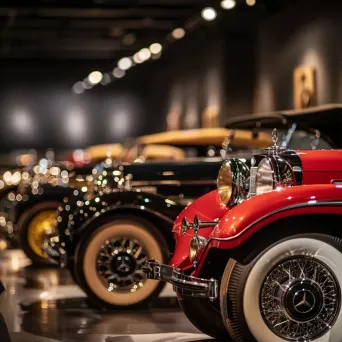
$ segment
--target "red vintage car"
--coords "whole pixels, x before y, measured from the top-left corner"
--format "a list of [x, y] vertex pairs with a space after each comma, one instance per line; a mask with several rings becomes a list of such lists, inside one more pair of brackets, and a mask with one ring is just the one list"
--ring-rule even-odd
[[190, 321], [203, 332], [221, 340], [248, 341], [342, 341], [341, 285], [342, 281], [342, 232], [341, 227], [342, 203], [342, 150], [283, 150], [277, 146], [277, 135], [276, 130], [273, 134], [275, 144], [262, 154], [253, 156], [250, 169], [239, 159], [224, 160], [217, 179], [218, 189], [207, 194], [191, 204], [181, 213], [175, 222], [173, 229], [177, 242], [173, 257], [169, 265], [162, 265], [155, 261], [147, 262], [144, 269], [149, 278], [170, 282], [176, 291], [180, 304]]

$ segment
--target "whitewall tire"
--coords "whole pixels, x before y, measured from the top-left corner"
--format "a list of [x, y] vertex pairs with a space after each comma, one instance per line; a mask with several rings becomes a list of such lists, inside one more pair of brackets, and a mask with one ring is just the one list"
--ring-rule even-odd
[[306, 341], [337, 342], [342, 342], [342, 314], [341, 307], [342, 263], [342, 241], [330, 236], [319, 234], [301, 234], [278, 241], [262, 252], [248, 265], [244, 267], [238, 266], [233, 271], [230, 262], [229, 278], [224, 276], [223, 279], [230, 279], [231, 284], [225, 284], [221, 290], [221, 297], [226, 290], [229, 296], [224, 299], [234, 296], [240, 291], [240, 298], [233, 298], [233, 321], [229, 321], [226, 313], [222, 312], [224, 320], [228, 329], [232, 329], [238, 341], [251, 337], [260, 342]]
[[98, 306], [110, 308], [136, 306], [147, 302], [159, 294], [165, 284], [147, 278], [141, 268], [144, 262], [149, 259], [157, 260], [162, 263], [167, 263], [168, 248], [162, 235], [152, 224], [147, 221], [140, 219], [117, 218], [108, 220], [99, 225], [90, 235], [79, 243], [76, 251], [75, 272], [79, 284], [85, 291], [91, 301]]

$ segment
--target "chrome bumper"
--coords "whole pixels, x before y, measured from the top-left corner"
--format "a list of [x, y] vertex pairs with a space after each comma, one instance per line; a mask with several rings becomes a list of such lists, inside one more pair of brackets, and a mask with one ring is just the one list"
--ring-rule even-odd
[[59, 236], [58, 235], [54, 235], [49, 237], [44, 244], [43, 249], [43, 251], [47, 254], [49, 261], [55, 264], [57, 264], [62, 268], [66, 267], [67, 266], [68, 258], [66, 250], [63, 248], [59, 240]]
[[148, 260], [144, 265], [142, 269], [147, 274], [147, 278], [155, 280], [164, 281], [172, 284], [175, 292], [182, 295], [200, 298], [207, 298], [214, 301], [218, 296], [218, 285], [217, 280], [213, 279], [204, 279], [191, 276], [187, 275], [181, 270], [167, 265], [161, 264], [153, 260]]

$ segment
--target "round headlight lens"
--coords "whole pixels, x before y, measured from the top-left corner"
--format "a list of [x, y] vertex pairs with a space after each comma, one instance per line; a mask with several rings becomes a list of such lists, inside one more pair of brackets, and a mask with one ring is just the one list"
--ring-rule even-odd
[[232, 194], [233, 176], [231, 168], [229, 161], [224, 161], [219, 171], [218, 177], [217, 180], [217, 185], [219, 197], [222, 203], [227, 204], [228, 204]]
[[256, 180], [256, 194], [260, 194], [272, 191], [274, 187], [274, 174], [270, 160], [267, 158], [265, 158], [260, 161], [257, 171]]

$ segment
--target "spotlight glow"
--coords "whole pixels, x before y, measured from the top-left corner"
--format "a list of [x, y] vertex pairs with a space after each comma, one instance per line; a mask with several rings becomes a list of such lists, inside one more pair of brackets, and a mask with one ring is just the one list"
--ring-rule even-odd
[[236, 5], [236, 0], [222, 0], [221, 3], [221, 7], [226, 10], [228, 10], [233, 9]]
[[153, 43], [155, 44], [150, 45], [149, 49], [152, 54], [159, 54], [162, 50], [162, 45], [158, 43]]
[[216, 19], [217, 15], [217, 13], [215, 9], [211, 7], [206, 7], [208, 8], [204, 8], [201, 13], [203, 19], [207, 21], [212, 21]]
[[124, 77], [125, 75], [125, 71], [117, 67], [117, 69], [116, 67], [113, 71], [113, 75], [114, 77], [119, 79]]
[[139, 54], [140, 53], [136, 53], [135, 55], [134, 53], [133, 60], [134, 62], [138, 64], [144, 63], [142, 62], [144, 61], [140, 59]]
[[173, 38], [176, 39], [180, 39], [184, 37], [185, 35], [185, 30], [182, 28], [177, 28], [173, 30], [172, 33], [171, 32]]
[[77, 82], [73, 85], [72, 89], [74, 93], [79, 94], [83, 93], [85, 89], [84, 90], [83, 83], [84, 82], [79, 82], [81, 81]]
[[132, 62], [131, 58], [127, 57], [125, 57], [121, 59], [118, 62], [118, 66], [120, 69], [125, 71], [126, 70], [130, 69], [132, 66]]
[[249, 6], [254, 6], [256, 4], [256, 0], [246, 0], [246, 4]]
[[101, 81], [103, 77], [102, 73], [98, 71], [95, 71], [91, 72], [88, 76], [88, 80], [90, 84], [95, 85], [101, 82]]
[[138, 53], [139, 58], [143, 61], [147, 61], [151, 57], [151, 53], [149, 49], [148, 48], [145, 48], [141, 49]]

